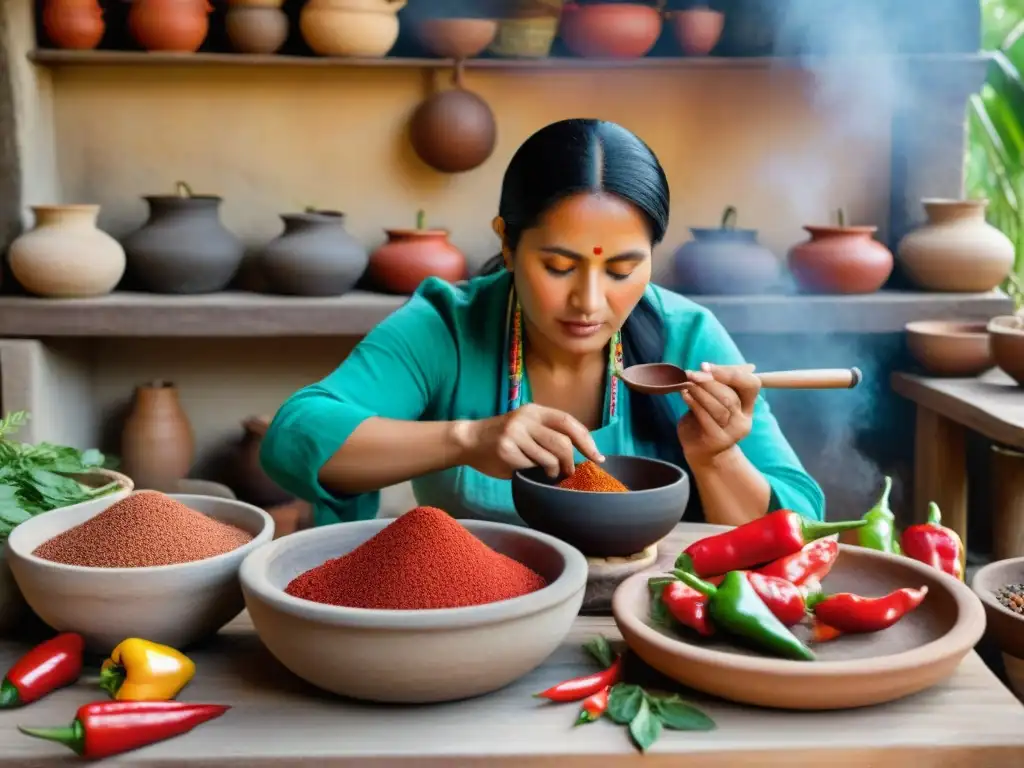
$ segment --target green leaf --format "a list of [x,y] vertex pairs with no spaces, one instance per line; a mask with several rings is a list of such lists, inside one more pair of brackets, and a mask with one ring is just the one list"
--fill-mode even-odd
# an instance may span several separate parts
[[660,721],[665,727],[673,730],[690,731],[708,731],[716,729],[716,724],[710,717],[694,706],[684,701],[676,695],[666,698],[652,698],[652,705],[654,712]]
[[650,604],[650,617],[653,624],[665,627],[671,627],[674,623],[671,615],[664,603],[662,596],[664,589],[676,579],[669,577],[652,577],[648,582],[648,587],[651,595]]
[[607,715],[615,722],[621,725],[625,725],[631,722],[637,715],[645,698],[642,688],[636,685],[623,683],[618,683],[611,689],[607,711]]
[[662,730],[662,722],[652,712],[646,698],[642,698],[641,703],[636,714],[629,722],[629,732],[634,742],[641,751],[646,752],[660,737]]
[[81,454],[80,461],[81,466],[88,468],[98,467],[102,467],[105,461],[105,457],[103,453],[97,449],[93,448],[85,451]]
[[13,503],[4,502],[0,504],[0,520],[7,524],[12,528],[32,517],[30,513]]
[[608,668],[614,663],[614,654],[606,638],[599,635],[589,640],[584,646],[585,650],[595,659],[602,668]]

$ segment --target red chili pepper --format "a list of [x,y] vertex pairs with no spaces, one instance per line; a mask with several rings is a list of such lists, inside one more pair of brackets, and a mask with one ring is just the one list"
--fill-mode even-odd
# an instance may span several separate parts
[[790,582],[783,579],[754,572],[747,572],[747,578],[754,590],[777,619],[786,626],[793,626],[803,621],[807,614],[804,595],[800,588]]
[[580,712],[574,725],[577,726],[598,720],[604,714],[607,709],[610,695],[610,685],[605,687],[593,694],[583,701]]
[[618,655],[611,666],[601,672],[564,681],[534,696],[538,698],[544,698],[556,702],[568,702],[582,700],[598,692],[605,687],[609,687],[618,682],[621,674],[622,657]]
[[933,502],[929,505],[928,522],[909,527],[903,531],[900,542],[904,554],[914,559],[929,565],[960,580],[964,580],[964,564],[965,552],[962,541],[958,534],[941,524],[941,513],[938,505]]
[[809,542],[843,531],[863,527],[867,522],[863,520],[847,521],[829,523],[810,520],[793,511],[779,510],[720,534],[704,538],[690,545],[676,560],[675,567],[703,578],[727,573],[731,571],[751,569],[798,552]]
[[828,642],[837,638],[842,634],[839,630],[825,624],[816,618],[811,627],[811,643],[819,643]]
[[904,616],[918,607],[923,601],[928,591],[927,585],[919,589],[905,588],[897,590],[883,597],[869,598],[849,593],[840,593],[821,597],[819,601],[813,603],[813,611],[816,618],[833,629],[845,634],[877,632],[892,626]]
[[19,730],[27,735],[64,744],[83,758],[103,758],[129,751],[183,734],[203,723],[223,715],[231,707],[222,705],[198,704],[170,701],[101,701],[84,705],[78,709],[75,720],[68,726],[52,728],[26,728],[18,725]]
[[832,539],[818,539],[808,544],[796,553],[776,560],[758,569],[756,573],[785,579],[798,587],[813,579],[819,581],[827,576],[839,555],[839,543]]
[[36,646],[14,663],[0,684],[0,709],[13,708],[26,705],[42,698],[53,691],[71,684],[79,679],[83,666],[84,641],[81,635],[74,633],[62,633]]
[[706,596],[680,581],[675,581],[665,587],[662,593],[661,598],[666,608],[675,620],[703,636],[710,636],[714,634],[714,629],[710,622],[708,613]]

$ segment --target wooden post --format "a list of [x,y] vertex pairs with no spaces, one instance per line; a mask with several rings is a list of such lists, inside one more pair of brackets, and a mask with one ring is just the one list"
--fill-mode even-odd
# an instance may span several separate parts
[[994,559],[999,560],[1024,556],[1024,453],[993,444],[991,454],[991,475],[993,491],[993,517],[992,530]]
[[914,524],[926,521],[928,504],[933,501],[938,504],[942,512],[943,524],[956,532],[967,547],[967,484],[965,430],[961,426],[939,414],[919,405],[917,409],[917,419],[915,435],[915,463]]

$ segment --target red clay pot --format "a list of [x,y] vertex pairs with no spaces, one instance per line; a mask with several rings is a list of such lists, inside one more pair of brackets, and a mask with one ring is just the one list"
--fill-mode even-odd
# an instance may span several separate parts
[[105,29],[102,9],[96,0],[46,0],[43,7],[42,16],[43,27],[49,41],[58,48],[73,50],[94,50],[102,39]]
[[804,226],[811,239],[793,247],[788,256],[789,267],[797,282],[804,291],[812,293],[847,294],[859,294],[872,293],[880,289],[892,273],[894,261],[890,250],[871,237],[878,229],[872,226]]
[[467,266],[464,254],[449,242],[447,229],[403,229],[399,230],[385,230],[389,240],[382,245],[371,255],[366,276],[374,287],[391,293],[402,294],[413,294],[422,281],[429,277],[437,277],[450,282],[456,282],[467,278]]
[[637,58],[645,56],[653,48],[659,37],[662,29],[662,13],[652,6],[633,3],[605,3],[590,5],[580,5],[572,3],[563,7],[559,30],[559,34],[568,49],[577,56],[589,58]]
[[144,48],[149,51],[174,52],[195,52],[201,46],[209,31],[208,15],[213,7],[205,0],[134,0],[129,16],[129,27],[133,37]]

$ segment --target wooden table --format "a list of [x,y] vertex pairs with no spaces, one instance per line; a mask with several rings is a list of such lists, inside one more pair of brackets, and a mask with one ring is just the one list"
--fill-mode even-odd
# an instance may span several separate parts
[[998,444],[992,455],[992,479],[995,498],[993,513],[993,541],[996,560],[1024,554],[1024,390],[1002,371],[994,370],[978,378],[950,379],[895,373],[890,380],[894,391],[916,404],[914,513],[916,521],[924,521],[929,501],[936,501],[942,510],[944,522],[967,542],[967,479],[965,437],[966,430],[971,430]]

